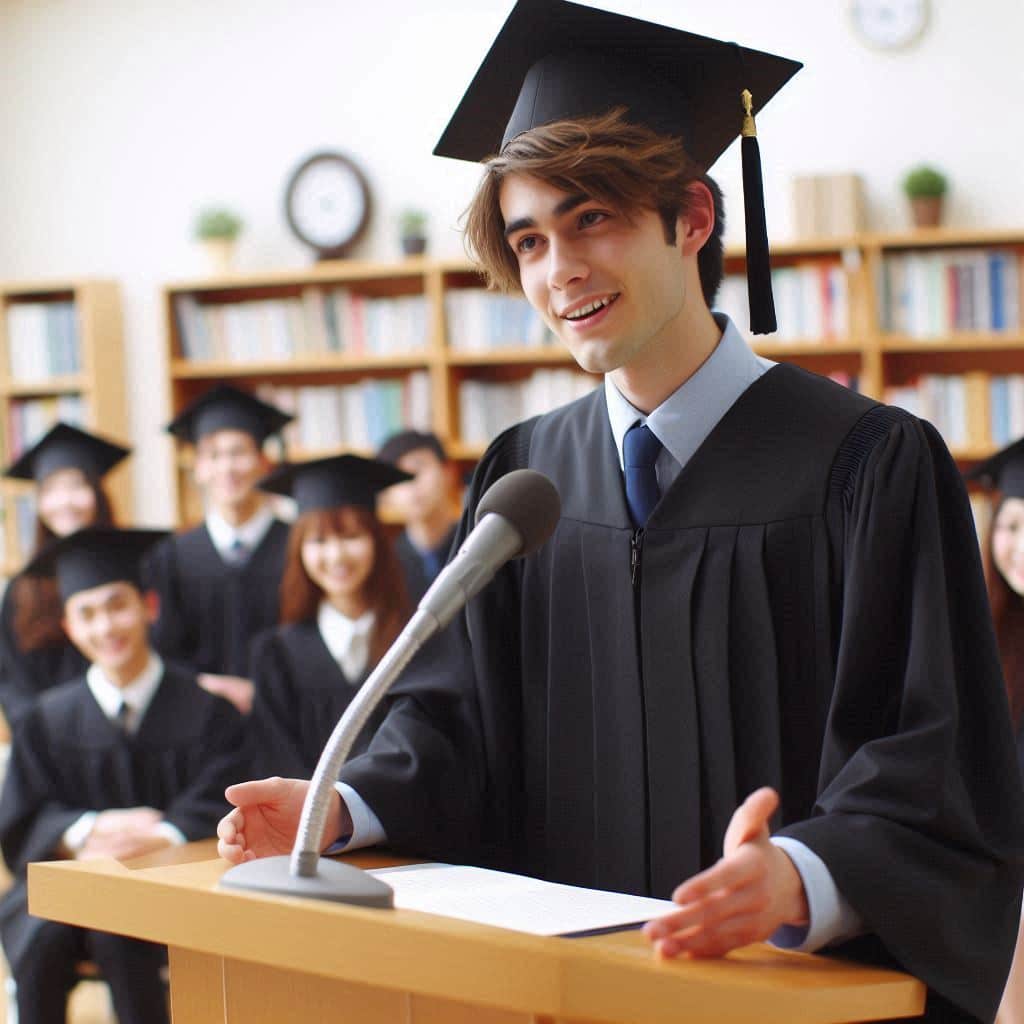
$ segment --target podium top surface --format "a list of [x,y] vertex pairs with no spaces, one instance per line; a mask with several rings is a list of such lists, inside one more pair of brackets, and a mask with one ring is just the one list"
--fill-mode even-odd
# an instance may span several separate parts
[[[923,1012],[925,986],[908,975],[756,944],[716,960],[658,961],[638,930],[576,938],[540,937],[408,910],[376,910],[218,889],[217,884],[227,865],[208,842],[126,865],[110,860],[46,862],[29,867],[29,909],[33,914],[79,926],[120,933],[189,950],[294,971],[530,1013],[602,1021],[668,1022],[678,1020],[680,1008],[697,1002],[714,1005],[716,1020],[832,1022],[912,1016]],[[373,868],[409,862],[365,851],[347,859],[363,867]]]

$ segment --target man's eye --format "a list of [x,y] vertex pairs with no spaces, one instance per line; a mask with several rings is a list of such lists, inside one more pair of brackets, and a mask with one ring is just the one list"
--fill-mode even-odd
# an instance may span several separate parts
[[581,227],[587,227],[601,222],[606,216],[602,211],[596,210],[590,210],[580,214],[579,222]]
[[517,252],[523,253],[532,251],[536,248],[537,242],[536,236],[524,236],[517,241],[515,247]]

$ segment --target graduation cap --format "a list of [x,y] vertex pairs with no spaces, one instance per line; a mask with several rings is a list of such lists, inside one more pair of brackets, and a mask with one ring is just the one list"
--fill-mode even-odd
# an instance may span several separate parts
[[433,453],[440,462],[447,462],[447,457],[439,438],[433,433],[417,431],[409,429],[395,434],[386,440],[378,451],[377,458],[386,463],[395,464],[400,459],[411,452],[426,449]]
[[24,575],[56,577],[61,600],[65,602],[76,593],[117,581],[128,582],[142,589],[141,572],[141,560],[144,553],[155,543],[169,534],[165,530],[123,529],[112,527],[89,527],[53,541],[35,556],[22,571]]
[[321,509],[330,509],[348,505],[374,507],[378,492],[395,484],[414,479],[411,475],[381,461],[345,454],[310,461],[279,466],[260,481],[258,485],[264,491],[293,498],[297,502],[299,514]]
[[5,470],[5,477],[30,480],[40,483],[47,477],[58,470],[69,468],[79,469],[93,479],[99,480],[114,466],[130,454],[131,450],[64,422],[58,422],[38,441]]
[[496,153],[520,133],[560,120],[601,114],[624,105],[627,119],[663,134],[681,137],[687,153],[706,171],[738,135],[742,135],[748,285],[753,333],[769,333],[776,330],[759,153],[752,104],[761,109],[802,66],[799,62],[657,24],[560,0],[518,0],[435,148],[435,155],[479,162]]
[[1001,492],[1004,497],[1024,498],[1024,438],[1020,438],[974,468],[966,474],[966,479],[979,481],[987,488]]
[[252,435],[260,446],[270,436],[279,431],[295,417],[242,390],[223,384],[211,389],[185,407],[166,427],[167,431],[186,442],[197,444],[202,437],[219,430],[240,430]]

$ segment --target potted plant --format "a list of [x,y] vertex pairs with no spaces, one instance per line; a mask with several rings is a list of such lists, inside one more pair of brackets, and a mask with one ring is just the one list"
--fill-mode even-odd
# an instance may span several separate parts
[[195,235],[205,250],[209,269],[214,273],[228,273],[233,267],[235,244],[243,226],[243,220],[230,209],[222,207],[208,207],[200,210],[195,222]]
[[425,252],[427,241],[425,232],[427,220],[427,216],[425,212],[415,209],[406,209],[399,216],[399,226],[402,251],[406,255],[420,255]]
[[903,190],[910,200],[913,223],[917,227],[936,227],[941,223],[944,197],[948,189],[948,182],[944,174],[935,168],[927,165],[920,165],[908,171],[903,180]]

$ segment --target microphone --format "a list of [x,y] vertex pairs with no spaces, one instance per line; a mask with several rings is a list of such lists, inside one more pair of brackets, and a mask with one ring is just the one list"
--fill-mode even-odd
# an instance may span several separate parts
[[421,600],[417,610],[343,713],[322,753],[305,799],[292,855],[252,860],[229,869],[222,877],[220,886],[378,907],[393,907],[393,891],[383,882],[350,865],[320,858],[319,851],[335,782],[357,737],[388,690],[421,646],[448,623],[492,579],[499,568],[513,558],[532,554],[550,537],[562,509],[557,491],[547,476],[525,468],[508,473],[487,489],[478,506],[474,528]]

